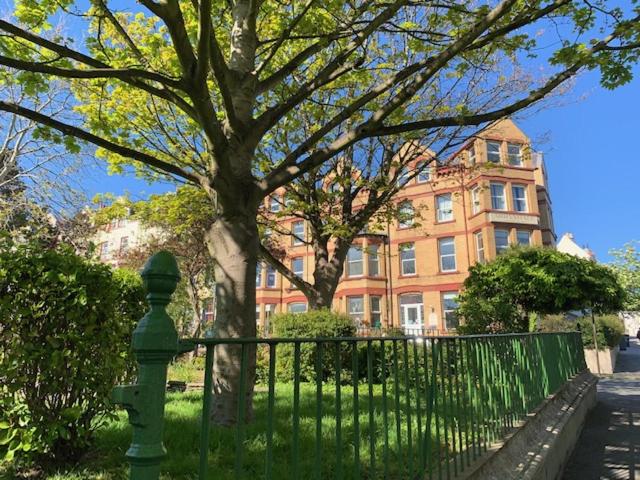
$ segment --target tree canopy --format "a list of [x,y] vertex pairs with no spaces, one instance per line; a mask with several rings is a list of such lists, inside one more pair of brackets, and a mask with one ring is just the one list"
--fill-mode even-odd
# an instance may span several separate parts
[[640,242],[636,241],[627,243],[620,249],[615,249],[610,252],[615,259],[611,266],[617,274],[622,285],[626,293],[626,300],[624,306],[625,309],[631,311],[640,311],[640,252],[638,249]]
[[609,267],[544,247],[512,248],[491,262],[478,264],[471,267],[469,276],[465,281],[459,300],[458,313],[464,318],[463,333],[525,332],[529,330],[530,317],[531,313],[544,314],[557,314],[575,310],[591,309],[596,313],[612,313],[621,309],[624,301],[624,292],[615,274]]

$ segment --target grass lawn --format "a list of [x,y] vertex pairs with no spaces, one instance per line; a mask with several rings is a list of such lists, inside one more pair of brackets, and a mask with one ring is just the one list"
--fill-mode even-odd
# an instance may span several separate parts
[[[382,478],[385,457],[387,458],[388,478],[409,478],[410,469],[417,469],[422,457],[417,436],[417,410],[414,397],[410,411],[412,435],[412,444],[409,450],[405,396],[399,391],[399,415],[396,416],[395,390],[390,386],[387,392],[388,415],[385,429],[382,389],[381,385],[375,385],[373,399],[370,403],[366,384],[358,387],[359,451],[356,450],[353,387],[345,386],[341,387],[342,407],[342,428],[341,467],[344,478]],[[235,478],[265,478],[267,407],[267,395],[263,388],[258,388],[254,402],[255,421],[244,428],[241,471],[235,471],[236,429],[212,427],[209,448],[209,478],[219,480]],[[196,479],[199,454],[199,439],[202,391],[169,394],[166,407],[165,444],[169,454],[163,465],[163,479]],[[106,425],[97,432],[95,446],[81,463],[66,470],[44,477],[50,480],[118,480],[128,478],[124,454],[132,436],[124,411],[117,420]],[[276,384],[273,448],[273,479],[293,478],[292,420],[293,400],[293,386],[288,384]],[[301,478],[313,478],[316,455],[316,387],[311,384],[302,384],[300,394],[299,468]],[[336,437],[336,386],[324,385],[322,398],[321,473],[321,478],[332,478],[339,467]],[[440,449],[436,448],[435,427],[432,428],[432,462],[438,456],[445,458],[444,433],[440,425]],[[426,431],[425,406],[421,404],[421,431]],[[359,473],[354,460],[358,455],[360,459]],[[455,448],[449,434],[448,446]],[[3,478],[14,478],[9,472]],[[371,450],[372,446],[374,454],[372,466]]]

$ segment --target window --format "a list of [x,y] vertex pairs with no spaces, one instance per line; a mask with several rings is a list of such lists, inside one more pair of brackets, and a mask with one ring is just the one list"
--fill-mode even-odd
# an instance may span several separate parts
[[479,186],[475,186],[471,191],[472,215],[473,214],[477,214],[480,210],[481,206],[480,193],[480,188]]
[[404,167],[402,167],[399,173],[397,178],[398,186],[404,186],[409,182],[409,178],[411,175],[411,173],[405,165]]
[[347,277],[362,276],[363,274],[363,252],[361,247],[351,246],[347,254]]
[[512,190],[514,209],[519,212],[527,212],[528,208],[527,206],[526,191],[526,187],[522,185],[513,185]]
[[526,230],[517,230],[516,235],[517,244],[519,245],[528,246],[531,244],[531,232]]
[[500,163],[501,159],[500,150],[500,142],[491,141],[487,141],[486,146],[487,144],[487,161],[494,163]]
[[288,303],[288,312],[291,313],[304,313],[307,311],[307,307],[306,303],[302,302],[296,302],[292,303]]
[[124,218],[119,218],[117,221],[117,228],[119,228],[123,227],[127,224],[127,220]]
[[475,165],[476,161],[476,156],[475,145],[471,145],[467,150],[468,158],[469,165],[471,166]]
[[444,292],[442,295],[442,304],[443,314],[445,322],[445,328],[448,330],[456,329],[459,325],[458,318],[455,311],[458,307],[457,298],[458,295],[457,292]]
[[260,263],[257,264],[256,273],[256,287],[259,288],[262,286],[262,275],[263,265]]
[[380,272],[379,265],[379,257],[378,252],[379,248],[378,245],[369,245],[367,251],[368,249],[368,276],[379,276]]
[[405,243],[399,245],[401,266],[401,275],[412,275],[416,274],[415,249],[414,243]]
[[476,254],[477,262],[482,263],[484,263],[485,259],[484,250],[484,245],[483,236],[481,231],[474,233],[475,242],[476,250]]
[[296,221],[292,223],[291,231],[292,233],[292,245],[295,246],[302,245],[304,242],[305,236],[304,221]]
[[452,200],[451,193],[436,196],[437,222],[441,222],[453,220]]
[[351,297],[347,297],[347,310],[350,317],[354,322],[356,326],[360,326],[364,319],[364,296],[353,296]]
[[259,323],[260,320],[261,308],[259,304],[256,304],[256,314],[255,319],[256,317],[256,323]]
[[414,211],[412,203],[409,201],[404,201],[399,204],[398,211],[399,228],[407,228],[412,226],[414,222]]
[[293,258],[291,261],[291,268],[293,273],[297,276],[301,278],[303,277],[304,273],[304,267],[303,258],[301,257],[296,257],[298,258]]
[[280,201],[279,197],[276,195],[270,197],[270,211],[275,213],[280,211],[281,204]]
[[521,146],[518,144],[514,144],[508,143],[507,145],[508,161],[510,165],[517,166],[522,166],[522,161]]
[[284,197],[285,206],[288,208],[292,207],[295,201],[292,194],[290,193],[286,193]]
[[506,206],[505,185],[500,183],[491,183],[490,187],[491,191],[491,199],[492,209],[497,210],[506,210]]
[[417,176],[417,182],[420,183],[424,183],[429,181],[430,179],[430,168],[427,161],[423,161],[416,164],[416,168],[419,172]]
[[269,288],[275,288],[276,286],[276,272],[275,268],[271,265],[267,265],[266,268],[266,287]]
[[496,229],[494,235],[495,233],[495,238],[496,254],[498,255],[504,252],[508,249],[509,245],[509,234],[508,230],[504,230]]
[[120,254],[121,254],[125,253],[128,249],[129,238],[126,235],[125,237],[121,237],[120,241],[120,245],[119,250]]
[[445,272],[456,271],[456,266],[455,243],[454,237],[448,237],[446,238],[442,238],[438,240],[438,244],[440,259],[440,271]]
[[100,245],[100,257],[102,258],[106,257],[109,253],[109,242],[102,242]]
[[209,325],[213,322],[214,316],[214,298],[210,297],[203,301],[203,306],[201,319],[203,323]]
[[381,328],[381,296],[370,296],[370,324],[372,328]]

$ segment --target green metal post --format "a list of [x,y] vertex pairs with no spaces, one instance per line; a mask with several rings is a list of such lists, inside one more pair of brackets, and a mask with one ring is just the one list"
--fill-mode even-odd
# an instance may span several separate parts
[[139,322],[133,334],[132,347],[139,365],[137,384],[115,387],[113,393],[113,402],[125,407],[129,415],[129,420],[133,428],[133,439],[126,456],[130,464],[130,480],[158,480],[160,475],[160,464],[166,453],[163,443],[164,412],[167,370],[168,364],[178,351],[178,337],[173,321],[167,313],[166,308],[180,278],[179,270],[175,259],[169,252],[163,251],[152,256],[147,262],[141,273],[151,309]]

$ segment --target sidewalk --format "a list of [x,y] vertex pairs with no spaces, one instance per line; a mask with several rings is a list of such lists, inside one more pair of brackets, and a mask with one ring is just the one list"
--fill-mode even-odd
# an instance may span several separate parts
[[611,479],[640,480],[640,343],[635,339],[631,339],[631,346],[625,351],[620,351],[614,375],[600,378],[598,386],[598,403],[587,419],[584,429],[562,477],[565,480],[590,480]]

